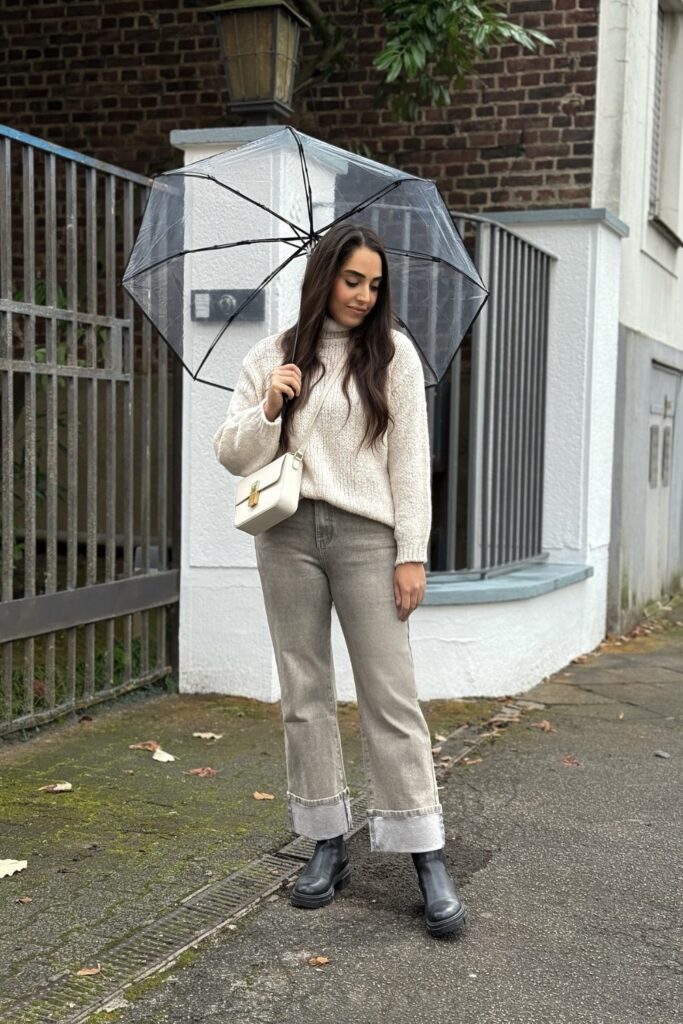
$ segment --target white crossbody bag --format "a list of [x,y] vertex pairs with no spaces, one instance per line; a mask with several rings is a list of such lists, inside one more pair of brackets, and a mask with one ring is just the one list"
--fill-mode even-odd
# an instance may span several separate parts
[[298,508],[305,450],[314,424],[330,389],[344,366],[344,359],[332,373],[326,386],[319,405],[305,437],[295,453],[288,452],[242,479],[236,488],[234,521],[236,528],[253,535],[258,535],[292,515]]

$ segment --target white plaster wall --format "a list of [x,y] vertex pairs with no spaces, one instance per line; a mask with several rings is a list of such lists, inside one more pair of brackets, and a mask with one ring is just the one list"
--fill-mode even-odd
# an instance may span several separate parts
[[[552,560],[593,564],[593,578],[535,599],[470,606],[422,606],[410,619],[419,697],[425,699],[523,692],[578,654],[594,648],[604,635],[614,376],[617,329],[616,283],[619,279],[619,239],[603,223],[527,224],[518,231],[561,257],[555,266],[550,315],[544,545],[550,550]],[[229,396],[184,377],[183,485],[180,609],[180,690],[240,694],[271,702],[280,696],[254,555],[253,540],[232,527],[234,481],[216,461],[210,439],[225,413]],[[352,671],[337,622],[333,626],[333,644],[339,700],[355,699]]]
[[[604,637],[604,620],[607,571],[607,553],[595,551],[593,578],[533,599],[466,606],[422,606],[411,617],[410,635],[414,657],[418,692],[421,699],[437,699],[474,696],[497,696],[525,692],[548,675],[566,666],[577,655],[594,649]],[[344,673],[340,694],[351,693],[351,677]]]
[[[630,236],[623,241],[620,305],[620,319],[628,328],[683,350],[683,250],[664,237],[649,221],[649,198],[658,3],[625,3],[621,0],[605,0],[600,5],[598,70],[592,206],[607,207],[630,227]],[[670,91],[683,92],[683,57],[679,57],[675,72],[670,79]],[[683,1],[665,0],[664,6],[677,13],[679,32],[683,32]],[[677,143],[681,147],[681,127],[679,118]],[[683,184],[679,182],[679,195],[683,200]]]

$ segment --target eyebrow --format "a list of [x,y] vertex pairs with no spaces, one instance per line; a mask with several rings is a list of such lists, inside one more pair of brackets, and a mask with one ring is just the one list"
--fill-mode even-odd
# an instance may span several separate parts
[[[342,272],[352,274],[362,279],[366,279],[366,276],[360,272],[351,268],[347,268]],[[382,275],[379,275],[371,280],[378,281],[382,281]]]

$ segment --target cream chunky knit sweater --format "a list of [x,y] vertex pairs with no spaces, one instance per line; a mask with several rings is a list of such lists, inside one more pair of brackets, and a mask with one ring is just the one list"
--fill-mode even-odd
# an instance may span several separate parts
[[[340,508],[392,526],[397,544],[397,563],[426,561],[431,522],[430,457],[424,379],[421,362],[409,338],[394,330],[395,354],[389,368],[387,394],[389,410],[395,422],[374,449],[361,444],[365,430],[365,415],[353,377],[349,383],[350,411],[342,389],[343,371],[336,380],[313,427],[304,458],[301,497],[323,500]],[[277,335],[263,339],[248,353],[224,423],[215,433],[213,443],[217,458],[233,475],[246,476],[277,457],[282,417],[270,423],[263,410],[269,372],[283,361]],[[325,318],[318,354],[329,374],[345,358],[350,332],[330,318]],[[295,418],[291,435],[293,452],[306,434],[320,400],[323,384],[314,388],[304,409]]]

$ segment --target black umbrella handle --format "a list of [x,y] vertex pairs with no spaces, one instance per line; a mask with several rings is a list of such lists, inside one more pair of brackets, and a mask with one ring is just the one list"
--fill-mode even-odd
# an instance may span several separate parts
[[[294,364],[294,358],[298,341],[299,331],[299,325],[300,317],[297,318],[295,338],[291,356],[290,362]],[[283,403],[281,413],[284,422],[290,400],[289,396],[283,394]]]

